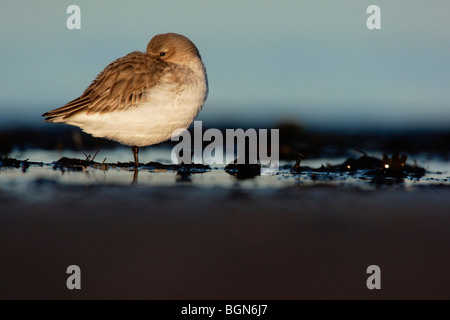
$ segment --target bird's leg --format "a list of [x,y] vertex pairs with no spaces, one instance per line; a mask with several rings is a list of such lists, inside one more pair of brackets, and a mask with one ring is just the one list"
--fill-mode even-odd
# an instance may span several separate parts
[[134,172],[133,176],[132,185],[137,185],[138,181],[138,168],[134,168]]
[[139,166],[138,155],[139,151],[139,147],[133,146],[132,149],[135,163],[135,167],[138,167]]

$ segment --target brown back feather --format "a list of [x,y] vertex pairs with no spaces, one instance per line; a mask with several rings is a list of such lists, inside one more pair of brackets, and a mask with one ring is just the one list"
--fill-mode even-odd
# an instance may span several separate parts
[[63,106],[54,110],[48,112],[42,115],[46,117],[45,121],[51,122],[56,118],[66,119],[84,111],[89,114],[96,113],[101,113],[128,109],[144,101],[146,91],[157,85],[165,68],[170,68],[169,64],[163,61],[144,53],[136,51],[114,61],[110,64],[100,73],[79,98],[77,98]]

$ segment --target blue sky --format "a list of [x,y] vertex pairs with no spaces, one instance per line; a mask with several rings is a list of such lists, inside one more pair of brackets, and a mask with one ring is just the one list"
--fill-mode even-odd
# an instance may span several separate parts
[[[292,120],[311,128],[450,128],[450,2],[445,0],[417,1],[312,0],[308,1],[108,1],[22,0],[18,1],[3,1],[0,5],[0,125],[23,120],[27,123],[39,123],[41,114],[76,98],[108,63],[132,51],[143,51],[151,37],[157,33],[176,32],[186,35],[197,45],[207,68],[211,93],[198,119],[213,125],[219,122],[231,122],[237,125]],[[381,30],[368,30],[366,26],[366,9],[371,3],[381,7]],[[81,30],[68,30],[66,9],[72,3],[81,7]]]

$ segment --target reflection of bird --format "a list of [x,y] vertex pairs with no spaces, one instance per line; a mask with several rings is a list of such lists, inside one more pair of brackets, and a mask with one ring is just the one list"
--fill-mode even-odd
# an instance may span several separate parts
[[135,163],[138,167],[138,152],[140,147],[159,143],[169,139],[174,131],[178,129],[187,129],[201,109],[206,99],[208,91],[207,75],[198,50],[194,44],[186,37],[175,33],[155,35],[150,41],[145,53],[135,51],[109,64],[95,79],[80,97],[57,109],[48,112],[43,115],[46,122],[63,123],[80,127],[84,131],[91,134],[95,137],[101,137],[113,140],[132,147]]

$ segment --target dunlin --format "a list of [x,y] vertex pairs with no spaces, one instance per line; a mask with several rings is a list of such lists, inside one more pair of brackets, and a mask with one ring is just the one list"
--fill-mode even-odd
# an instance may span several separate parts
[[139,165],[138,156],[139,148],[159,143],[170,139],[173,132],[178,129],[187,129],[198,114],[206,99],[208,92],[208,85],[206,71],[197,47],[185,36],[173,33],[155,35],[149,42],[145,53],[136,51],[114,61],[105,68],[86,89],[81,96],[59,108],[48,112],[43,115],[46,122],[63,123],[80,127],[84,131],[96,137],[106,138],[132,147],[135,165]]

